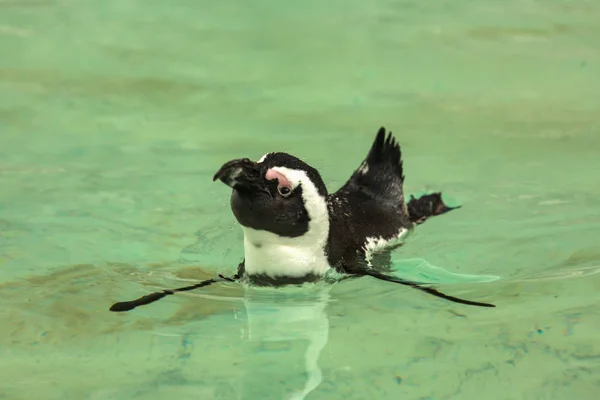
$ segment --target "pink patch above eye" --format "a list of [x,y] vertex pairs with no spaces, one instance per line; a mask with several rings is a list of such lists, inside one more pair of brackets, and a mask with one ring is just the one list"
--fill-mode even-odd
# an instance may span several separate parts
[[286,187],[291,188],[291,185],[284,175],[272,169],[269,169],[264,177],[268,180],[272,180],[277,179],[278,181],[278,185],[281,187]]

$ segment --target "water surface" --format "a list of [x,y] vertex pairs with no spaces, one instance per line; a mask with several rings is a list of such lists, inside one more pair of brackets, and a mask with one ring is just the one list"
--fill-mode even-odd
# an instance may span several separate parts
[[[600,219],[598,213],[600,157],[600,5],[592,0],[574,3],[515,0],[500,3],[460,1],[307,1],[295,4],[271,1],[23,1],[1,0],[0,13],[0,294],[3,300],[0,329],[0,397],[10,399],[163,399],[167,396],[201,399],[596,399],[600,390],[600,358],[598,304],[600,297]],[[248,289],[229,283],[172,297],[126,314],[108,313],[109,305],[160,289],[181,286],[222,273],[233,273],[243,254],[242,235],[229,210],[227,188],[210,180],[223,161],[244,156],[256,159],[272,149],[291,152],[318,168],[332,191],[341,186],[362,160],[381,124],[392,130],[402,144],[408,193],[437,189],[464,208],[421,225],[394,256],[399,260],[420,259],[452,273],[500,276],[496,282],[440,285],[449,294],[497,304],[497,309],[474,308],[446,302],[404,287],[364,278],[333,285],[284,290]]]

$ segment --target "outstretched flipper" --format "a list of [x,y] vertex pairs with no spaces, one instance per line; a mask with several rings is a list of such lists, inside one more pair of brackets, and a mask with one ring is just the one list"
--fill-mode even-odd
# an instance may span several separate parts
[[373,270],[364,270],[359,274],[373,277],[380,280],[401,284],[427,293],[446,300],[457,303],[474,306],[485,307],[496,307],[493,304],[473,301],[462,299],[442,293],[435,289],[427,286],[423,286],[424,284],[405,280],[384,274]]
[[421,224],[430,217],[440,215],[461,207],[462,206],[452,207],[447,206],[442,199],[441,193],[437,192],[416,198],[412,195],[407,205],[410,221],[416,224]]
[[398,206],[404,203],[403,184],[404,180],[402,154],[400,146],[390,131],[386,134],[385,127],[380,127],[370,150],[366,157],[349,179],[333,196],[340,198],[351,198],[357,196],[363,199],[373,200],[378,204],[385,203]]
[[159,292],[155,292],[141,297],[132,301],[118,302],[112,305],[109,310],[115,312],[124,312],[133,310],[137,307],[153,303],[169,295],[184,291],[188,291],[211,285],[211,284],[219,282],[234,282],[238,280],[243,276],[245,271],[244,262],[243,262],[238,265],[237,273],[231,277],[226,277],[220,274],[219,273],[218,278],[214,278],[203,281],[193,285],[175,289],[169,289]]

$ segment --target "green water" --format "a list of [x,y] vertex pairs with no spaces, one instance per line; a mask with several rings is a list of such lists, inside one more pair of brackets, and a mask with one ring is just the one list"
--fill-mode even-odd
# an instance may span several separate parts
[[[269,1],[0,0],[0,399],[291,399],[597,399],[600,394],[599,290],[600,286],[600,184],[600,2],[587,0],[577,2],[510,0],[503,2],[386,0],[277,2]],[[446,302],[404,287],[365,278],[326,287],[248,290],[231,283],[171,297],[128,314],[108,313],[111,303],[233,271],[243,255],[242,236],[229,209],[227,188],[210,180],[223,161],[246,156],[254,159],[271,150],[289,151],[319,168],[331,190],[337,189],[360,163],[381,124],[394,131],[403,147],[407,191],[442,190],[449,201],[464,204],[462,209],[423,224],[394,255],[397,260],[421,260],[452,273],[500,276],[494,283],[445,284],[438,287],[453,295],[497,304],[497,309],[474,308]]]

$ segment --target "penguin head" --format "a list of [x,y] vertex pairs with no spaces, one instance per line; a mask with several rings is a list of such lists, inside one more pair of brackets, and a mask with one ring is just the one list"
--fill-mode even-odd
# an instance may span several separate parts
[[231,208],[236,219],[244,227],[259,231],[269,232],[281,237],[293,238],[303,236],[313,231],[318,231],[321,237],[329,228],[329,219],[327,205],[327,189],[318,171],[301,160],[289,154],[277,152],[264,155],[257,163],[246,158],[229,161],[223,165],[215,175],[213,181],[218,179],[233,189],[231,196]]

